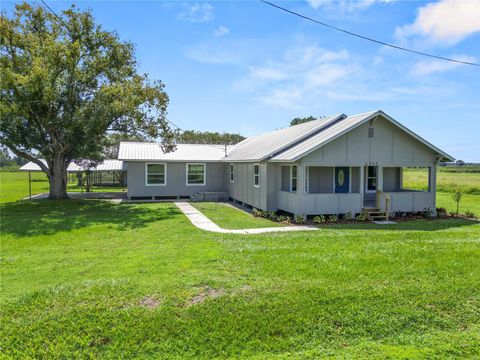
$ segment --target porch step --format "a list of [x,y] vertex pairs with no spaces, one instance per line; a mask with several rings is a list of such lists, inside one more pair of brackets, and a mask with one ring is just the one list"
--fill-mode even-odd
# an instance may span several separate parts
[[367,214],[367,218],[372,221],[382,220],[386,220],[388,219],[388,215],[387,212],[383,211],[382,211],[378,208],[363,208],[364,212],[365,210]]

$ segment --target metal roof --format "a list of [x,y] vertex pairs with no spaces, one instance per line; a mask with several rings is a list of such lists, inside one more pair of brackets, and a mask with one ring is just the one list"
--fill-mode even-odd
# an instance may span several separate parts
[[443,156],[443,159],[447,159],[453,161],[453,157],[434,146],[380,110],[349,116],[337,122],[306,139],[280,153],[279,153],[270,159],[272,161],[295,161],[307,155],[313,151],[323,146],[355,128],[376,117],[381,116],[400,128],[419,141],[437,153]]
[[301,124],[277,130],[249,138],[239,143],[236,147],[224,160],[235,161],[259,161],[264,160],[301,141],[309,136],[334,123],[346,117],[343,113],[336,115],[311,121]]
[[321,146],[337,137],[361,123],[375,116],[378,113],[375,111],[357,115],[349,116],[314,135],[290,148],[282,152],[271,158],[272,161],[293,161],[305,155],[311,151]]
[[[162,151],[160,144],[156,143],[130,142],[121,142],[119,152],[118,159],[126,161],[200,161],[204,162],[215,161],[220,161],[225,155],[225,145],[205,144],[176,144],[176,150],[166,153]],[[227,146],[227,155],[232,149],[236,146]]]
[[[114,159],[108,159],[110,160],[105,160],[95,166],[90,167],[88,166],[89,162],[88,160],[73,160],[69,165],[66,172],[81,172],[89,170],[90,171],[120,171],[125,170],[124,166],[123,161],[118,160]],[[29,162],[22,166],[19,170],[26,171],[41,171],[40,167],[35,163]],[[41,163],[42,162],[48,167],[45,159],[40,159]]]

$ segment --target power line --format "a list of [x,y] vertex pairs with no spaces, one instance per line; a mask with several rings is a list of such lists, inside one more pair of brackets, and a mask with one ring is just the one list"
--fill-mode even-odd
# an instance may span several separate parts
[[[58,15],[56,13],[44,0],[40,0],[55,17],[60,21],[70,30],[68,26],[64,20]],[[167,122],[171,124],[181,131],[185,131],[177,125],[171,121],[169,119],[165,118]]]
[[362,35],[346,30],[336,27],[312,18],[307,16],[285,8],[265,0],[259,0],[259,1],[283,11],[293,15],[315,23],[329,28],[334,30],[339,31],[358,38],[379,44],[396,49],[424,56],[447,61],[463,64],[465,65],[480,66],[480,64],[476,63],[458,60],[430,54],[418,51],[413,50],[395,45],[378,40]]
[[66,26],[67,29],[71,32],[71,31],[67,23],[58,15],[57,14],[44,0],[40,0],[55,17]]

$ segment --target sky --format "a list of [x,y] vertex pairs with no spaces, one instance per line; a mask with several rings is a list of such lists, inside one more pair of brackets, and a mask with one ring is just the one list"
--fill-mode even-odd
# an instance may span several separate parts
[[[239,133],[248,136],[287,126],[292,118],[312,115],[316,117],[342,113],[349,115],[380,109],[455,158],[470,162],[480,162],[480,67],[437,60],[389,48],[340,33],[286,13],[258,1],[163,2],[154,1],[81,1],[75,4],[82,9],[91,9],[96,20],[104,29],[117,32],[121,39],[135,43],[140,72],[149,74],[152,79],[162,80],[169,97],[168,118],[182,129]],[[411,49],[470,62],[480,63],[480,0],[407,1],[387,0],[330,0],[288,1],[271,0],[279,5],[337,27]],[[57,12],[69,7],[71,1],[46,1]],[[15,6],[15,2],[2,1],[2,8],[8,12]]]

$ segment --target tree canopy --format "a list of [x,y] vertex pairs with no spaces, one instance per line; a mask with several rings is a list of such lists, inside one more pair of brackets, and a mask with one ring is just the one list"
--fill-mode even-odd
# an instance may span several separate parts
[[290,126],[292,126],[304,123],[315,120],[318,118],[311,116],[307,116],[309,117],[302,117],[304,118],[297,117],[291,120],[290,122]]
[[[2,11],[0,25],[0,141],[15,154],[34,162],[46,173],[50,181],[50,198],[66,198],[66,170],[72,159],[84,159],[101,160],[108,141],[107,130],[130,135],[139,135],[152,139],[161,138],[163,148],[167,151],[174,149],[174,135],[169,126],[166,116],[168,98],[161,81],[153,81],[147,75],[138,73],[134,46],[128,42],[121,41],[116,33],[103,30],[101,26],[96,24],[90,11],[80,11],[73,6],[57,17],[43,8],[24,3],[17,6],[11,17]],[[46,159],[47,167],[35,157],[37,153]]]
[[185,131],[178,132],[176,139],[178,143],[206,144],[223,144],[232,145],[237,143],[245,139],[245,137],[239,134],[226,133],[210,132],[204,132],[192,130]]

